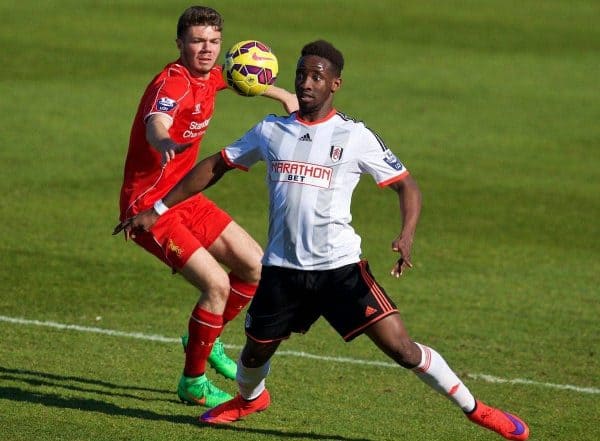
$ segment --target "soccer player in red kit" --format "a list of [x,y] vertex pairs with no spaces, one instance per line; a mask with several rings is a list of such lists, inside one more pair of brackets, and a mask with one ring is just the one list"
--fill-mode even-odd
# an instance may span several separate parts
[[[133,240],[181,275],[202,293],[189,318],[184,371],[178,385],[178,397],[185,402],[213,407],[231,398],[229,394],[215,387],[205,375],[207,360],[219,373],[234,380],[237,368],[235,362],[227,357],[218,338],[225,324],[233,319],[254,295],[260,276],[262,251],[259,245],[225,212],[202,194],[166,211],[166,207],[156,204],[154,209],[163,216],[151,231],[137,235]],[[150,207],[170,190],[194,165],[199,153],[200,144],[214,111],[216,93],[227,88],[222,75],[222,67],[215,65],[221,49],[222,16],[211,7],[193,6],[183,12],[178,22],[176,43],[180,53],[179,59],[167,65],[148,85],[141,99],[132,127],[120,198],[120,220],[125,219]],[[271,85],[264,95],[281,102],[287,112],[297,110],[296,95]],[[231,269],[227,275],[221,264]]]

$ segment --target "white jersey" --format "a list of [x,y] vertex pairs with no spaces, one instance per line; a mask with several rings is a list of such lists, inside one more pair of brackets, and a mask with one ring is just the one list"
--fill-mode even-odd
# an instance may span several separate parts
[[243,137],[224,149],[221,154],[230,165],[245,170],[260,160],[265,161],[267,169],[266,178],[270,196],[268,241],[263,260],[263,265],[309,270],[323,270],[336,268],[360,261],[361,240],[350,224],[352,219],[350,208],[352,194],[362,174],[367,173],[373,177],[379,186],[383,187],[408,175],[408,171],[377,135],[364,125],[334,110],[325,119],[312,123],[301,120],[296,113],[286,117],[268,116],[246,133]]

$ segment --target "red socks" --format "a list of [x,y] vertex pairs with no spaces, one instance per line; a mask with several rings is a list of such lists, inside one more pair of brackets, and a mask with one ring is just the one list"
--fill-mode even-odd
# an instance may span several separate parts
[[215,341],[221,333],[224,325],[235,318],[239,313],[253,297],[257,289],[257,285],[247,283],[230,273],[229,275],[231,290],[222,316],[205,310],[196,305],[190,317],[188,326],[189,338],[185,353],[186,355],[185,360],[184,375],[187,377],[195,377],[203,375],[206,369],[206,363],[211,352]]
[[231,289],[223,315],[224,324],[225,324],[234,319],[253,297],[257,289],[257,285],[246,283],[231,273],[229,273],[229,277]]
[[201,376],[206,371],[206,363],[212,349],[215,340],[221,333],[223,326],[223,317],[205,310],[196,305],[191,315],[188,326],[189,338],[186,350],[184,373],[185,377],[194,377]]

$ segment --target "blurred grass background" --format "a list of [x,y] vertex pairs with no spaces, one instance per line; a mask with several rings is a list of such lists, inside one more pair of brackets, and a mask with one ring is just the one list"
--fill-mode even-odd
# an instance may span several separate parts
[[[597,78],[600,66],[600,6],[594,1],[381,1],[275,2],[207,1],[225,16],[223,51],[239,40],[254,38],[270,44],[280,60],[279,85],[291,89],[298,52],[305,43],[321,37],[333,42],[346,56],[343,88],[336,98],[336,108],[363,121],[379,134],[409,168],[423,190],[424,206],[413,257],[416,268],[399,282],[387,276],[394,259],[389,246],[401,223],[394,194],[377,188],[368,176],[359,184],[353,203],[354,225],[363,238],[363,250],[375,274],[398,305],[414,338],[439,349],[462,376],[476,373],[598,388],[600,247],[599,243],[600,95]],[[189,3],[145,1],[29,1],[0,3],[0,93],[3,105],[0,192],[1,278],[0,315],[177,337],[198,294],[148,255],[110,235],[118,216],[118,195],[131,122],[142,92],[153,75],[176,56],[175,21]],[[266,413],[228,429],[201,431],[193,421],[199,410],[176,405],[173,390],[183,360],[178,347],[24,327],[2,323],[0,413],[5,439],[197,439],[271,439],[495,439],[493,435],[465,423],[456,410],[401,370],[330,364],[284,356],[276,358],[270,380],[277,404]],[[495,385],[471,379],[470,386],[483,399],[510,408],[532,423],[532,439],[598,440],[599,396],[555,391],[532,386]],[[247,173],[232,173],[207,193],[264,244],[267,206],[262,165]],[[275,102],[258,98],[245,99],[226,92],[221,95],[200,156],[208,155],[236,138],[266,114],[283,112]],[[308,335],[291,339],[282,348],[325,355],[386,360],[363,338],[347,346],[322,322]],[[239,346],[244,342],[241,318],[225,331],[226,342]],[[232,383],[219,383],[232,392]]]

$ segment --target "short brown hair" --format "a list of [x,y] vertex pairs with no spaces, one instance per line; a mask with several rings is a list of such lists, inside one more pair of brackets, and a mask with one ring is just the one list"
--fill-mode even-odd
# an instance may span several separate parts
[[177,37],[181,39],[189,27],[198,25],[211,26],[215,27],[218,31],[222,31],[223,25],[223,18],[217,11],[209,7],[201,6],[191,6],[185,10],[179,18],[177,25]]

